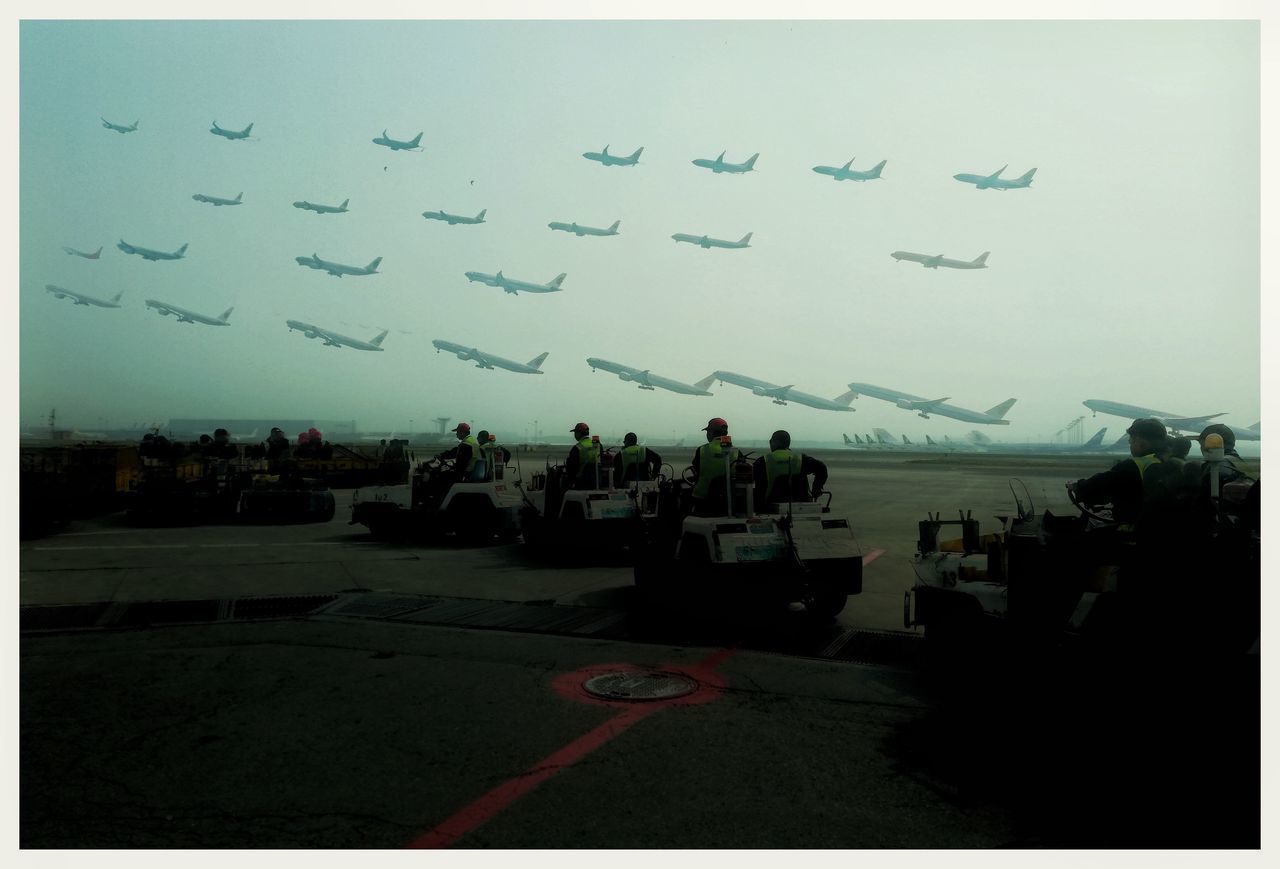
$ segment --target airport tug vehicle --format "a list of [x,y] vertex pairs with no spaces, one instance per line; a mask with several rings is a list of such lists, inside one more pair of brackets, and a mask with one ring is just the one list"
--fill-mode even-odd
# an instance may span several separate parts
[[486,451],[484,480],[466,481],[457,479],[453,460],[436,458],[420,463],[415,467],[410,480],[410,504],[406,506],[390,500],[388,492],[375,490],[371,497],[361,499],[359,490],[353,497],[351,524],[364,524],[373,537],[391,540],[443,540],[448,538],[472,545],[494,542],[511,543],[519,533],[521,497],[512,482],[506,479],[506,468],[493,451]]
[[[594,473],[594,483],[584,488],[580,481],[570,480],[562,464],[547,464],[544,471],[533,474],[524,489],[524,505],[521,512],[521,527],[525,544],[537,555],[602,559],[631,557],[642,540],[641,522],[656,515],[660,489],[669,477],[660,475],[658,481],[613,481],[612,452],[601,449],[599,461],[588,474]],[[599,436],[591,438],[599,445]]]
[[862,554],[847,516],[832,511],[830,492],[824,501],[788,501],[765,503],[756,510],[754,481],[747,461],[732,462],[732,439],[727,436],[720,439],[725,451],[724,503],[708,511],[721,515],[694,515],[689,508],[691,485],[689,478],[662,486],[654,515],[644,518],[644,542],[634,568],[634,581],[642,593],[658,598],[673,598],[714,609],[777,607],[799,602],[811,617],[830,619],[845,609],[848,597],[862,592]]

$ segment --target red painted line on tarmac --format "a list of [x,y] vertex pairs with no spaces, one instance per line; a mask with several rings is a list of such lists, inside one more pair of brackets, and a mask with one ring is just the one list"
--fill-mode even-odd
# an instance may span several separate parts
[[881,556],[885,554],[886,550],[882,549],[875,549],[863,556],[862,561],[862,566],[865,567]]
[[[438,849],[450,847],[459,839],[498,815],[514,802],[556,774],[581,760],[651,714],[668,706],[704,702],[717,697],[724,683],[711,672],[735,653],[736,647],[720,649],[696,665],[680,669],[695,675],[703,687],[692,694],[667,700],[637,703],[596,700],[605,705],[623,707],[623,711],[545,758],[519,775],[494,788],[443,822],[405,846],[411,849]],[[568,680],[580,680],[584,673],[612,672],[621,669],[653,672],[633,665],[596,666],[559,677],[554,686],[559,693],[568,694]]]

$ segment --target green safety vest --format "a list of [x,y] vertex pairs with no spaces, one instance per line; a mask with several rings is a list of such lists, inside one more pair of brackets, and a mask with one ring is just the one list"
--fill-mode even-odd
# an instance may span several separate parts
[[800,476],[803,457],[802,453],[794,453],[787,449],[779,449],[765,454],[764,458],[766,477],[766,498],[772,490],[775,479],[785,476],[792,475]]
[[[704,498],[708,496],[714,483],[725,476],[725,465],[724,461],[725,453],[720,441],[716,439],[703,445],[698,449],[699,463],[698,478],[693,490],[693,498]],[[736,461],[739,456],[738,450],[733,447],[731,461]]]
[[[1153,452],[1142,456],[1131,457],[1138,468],[1140,473],[1140,477],[1145,483],[1145,474],[1150,467],[1156,464],[1160,464],[1162,462]],[[1131,523],[1125,523],[1118,526],[1118,530],[1127,531],[1131,531],[1135,530],[1135,526]]]
[[477,465],[483,463],[483,457],[477,440],[474,435],[469,435],[460,442],[469,446],[471,451],[470,459],[466,467],[462,469],[462,473],[467,477],[471,476]]
[[637,475],[637,479],[647,478],[645,461],[646,459],[646,448],[638,445],[631,446],[626,446],[621,449],[622,465],[622,478],[626,480],[627,474],[627,470],[630,465],[637,465],[641,468]]
[[589,436],[583,438],[577,442],[577,446],[579,455],[579,463],[580,467],[599,463],[601,451],[600,447]]

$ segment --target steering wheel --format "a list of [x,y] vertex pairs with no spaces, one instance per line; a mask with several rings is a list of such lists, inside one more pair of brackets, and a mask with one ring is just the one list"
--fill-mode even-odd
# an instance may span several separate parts
[[1109,510],[1102,512],[1095,511],[1091,506],[1084,503],[1079,497],[1075,489],[1071,484],[1066,484],[1069,499],[1073,506],[1077,508],[1083,516],[1096,522],[1107,525],[1112,525],[1116,524]]

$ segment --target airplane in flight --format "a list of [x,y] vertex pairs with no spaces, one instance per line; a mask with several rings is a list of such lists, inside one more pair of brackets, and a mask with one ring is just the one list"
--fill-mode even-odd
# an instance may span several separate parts
[[372,139],[373,143],[387,147],[393,150],[423,150],[419,144],[423,134],[422,132],[418,133],[413,139],[406,141],[395,140],[389,137],[385,128],[382,136]]
[[869,170],[861,171],[849,169],[853,161],[852,159],[842,167],[816,166],[811,170],[816,173],[830,176],[836,181],[850,180],[859,181],[881,179],[881,172],[887,161],[883,160]]
[[897,261],[905,260],[920,263],[926,268],[936,269],[940,267],[959,269],[987,269],[986,260],[990,252],[985,252],[972,261],[965,261],[947,258],[940,254],[933,256],[904,251],[896,251],[890,254]]
[[119,301],[123,295],[123,291],[119,292],[111,300],[104,300],[66,289],[51,284],[47,284],[45,289],[59,299],[70,298],[77,305],[95,306],[107,308],[121,308]]
[[947,404],[948,398],[927,399],[896,390],[857,382],[847,384],[855,398],[865,395],[894,403],[899,407],[915,412],[925,420],[932,414],[975,423],[995,425],[1007,425],[1011,423],[1002,417],[1015,402],[1016,398],[1011,398],[983,412],[974,411]]
[[496,366],[517,373],[532,374],[543,374],[539,367],[550,353],[544,352],[527,363],[521,363],[448,341],[436,339],[431,342],[438,352],[444,351],[454,353],[460,360],[477,362],[477,368],[493,370]]
[[[1140,418],[1158,418],[1173,432],[1186,432],[1197,435],[1213,420],[1224,415],[1224,412],[1199,416],[1186,416],[1140,406],[1096,399],[1089,399],[1081,402],[1096,415],[1099,412],[1132,420]],[[1229,426],[1238,440],[1260,440],[1260,425],[1256,423],[1252,426]]]
[[713,247],[721,248],[738,249],[750,247],[749,241],[754,233],[749,232],[743,238],[736,242],[709,237],[705,235],[699,236],[683,233],[676,233],[671,236],[677,243],[684,242],[695,244],[705,249],[709,249]]
[[582,226],[575,223],[552,222],[547,225],[553,230],[571,232],[580,237],[587,235],[598,236],[611,236],[619,234],[618,229],[621,220],[617,220],[609,228],[605,229],[587,226]]
[[230,206],[242,204],[242,191],[233,199],[229,199],[197,193],[192,196],[193,200],[210,204],[217,206],[222,206],[226,205]]
[[568,273],[562,273],[545,284],[540,284],[507,278],[500,269],[496,275],[489,275],[484,273],[472,271],[465,272],[465,276],[472,282],[480,282],[486,285],[503,289],[507,293],[516,294],[520,291],[535,293],[546,293],[562,291],[561,283]]
[[1006,168],[1008,164],[990,175],[981,175],[965,173],[957,174],[953,176],[958,181],[974,184],[977,189],[996,189],[1001,190],[1026,188],[1030,186],[1033,177],[1037,169],[1033,168],[1023,175],[1016,179],[1000,179],[1000,175]]
[[852,412],[856,410],[849,405],[856,396],[853,391],[847,392],[833,399],[828,399],[796,390],[790,385],[781,386],[765,381],[728,371],[716,371],[694,385],[704,390],[711,382],[717,380],[723,383],[729,383],[749,389],[756,395],[770,398],[775,404],[784,405],[791,401],[819,409],[846,412]]
[[102,246],[92,254],[83,252],[73,248],[64,246],[63,249],[67,254],[80,256],[86,259],[95,260],[99,259],[102,251]]
[[148,299],[145,303],[147,307],[154,308],[162,315],[166,316],[172,314],[178,316],[178,323],[199,323],[214,326],[225,326],[230,325],[227,321],[234,308],[229,308],[217,318],[211,317],[155,300]]
[[605,166],[632,166],[636,165],[643,150],[643,146],[627,157],[623,157],[609,154],[607,144],[601,152],[585,152],[581,155],[586,159],[598,162]]
[[138,121],[135,121],[133,125],[127,126],[116,124],[108,121],[100,116],[100,120],[102,120],[104,128],[106,128],[122,134],[137,131],[138,127]]
[[220,127],[215,120],[209,132],[223,137],[229,140],[239,140],[248,138],[254,123],[250,123],[244,130],[240,131],[227,130]]
[[309,210],[319,214],[342,213],[346,213],[348,210],[349,199],[345,199],[339,206],[334,206],[312,203],[308,201],[297,201],[293,203],[293,207],[305,210]]
[[175,260],[183,258],[189,245],[185,242],[177,251],[170,253],[158,251],[132,245],[121,239],[117,247],[125,253],[138,255],[150,261],[167,260]]
[[377,274],[377,268],[383,257],[375,258],[368,266],[364,267],[353,266],[321,260],[315,253],[310,257],[303,256],[295,257],[295,261],[301,266],[325,271],[329,274],[340,278],[345,275],[362,276]]
[[443,211],[426,211],[421,214],[426,219],[445,221],[450,225],[463,224],[479,224],[485,222],[484,217],[488,209],[483,209],[474,217],[469,217],[451,214]]
[[697,158],[691,161],[696,166],[710,169],[717,174],[724,173],[731,173],[738,174],[752,171],[759,154],[754,154],[743,163],[737,164],[724,162],[724,154],[727,152],[723,152],[713,160],[702,158]]
[[390,330],[384,330],[378,335],[368,341],[364,341],[346,336],[326,329],[299,321],[290,319],[285,322],[290,331],[301,331],[308,338],[322,338],[324,346],[346,346],[365,351],[382,351],[381,343],[387,335]]
[[617,375],[623,382],[636,382],[639,389],[652,391],[658,388],[681,394],[694,395],[713,395],[702,385],[692,385],[651,373],[648,369],[640,369],[596,357],[589,357],[586,361],[594,371],[601,369]]

